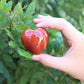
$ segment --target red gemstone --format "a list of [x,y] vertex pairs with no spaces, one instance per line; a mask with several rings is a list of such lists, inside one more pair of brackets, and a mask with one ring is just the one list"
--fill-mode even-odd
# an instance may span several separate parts
[[48,43],[49,37],[47,30],[46,30],[42,28],[38,28],[34,30],[28,29],[26,29],[22,32],[21,39],[24,46],[27,50],[34,54],[40,54],[46,47]]

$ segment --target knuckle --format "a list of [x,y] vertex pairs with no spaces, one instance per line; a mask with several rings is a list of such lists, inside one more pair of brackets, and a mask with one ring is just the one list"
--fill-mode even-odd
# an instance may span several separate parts
[[60,18],[60,20],[62,23],[66,23],[67,22],[64,18]]
[[77,47],[81,46],[80,47],[82,46],[83,48],[84,40],[84,35],[82,33],[78,35],[80,36],[76,38],[78,38],[78,42],[76,44]]

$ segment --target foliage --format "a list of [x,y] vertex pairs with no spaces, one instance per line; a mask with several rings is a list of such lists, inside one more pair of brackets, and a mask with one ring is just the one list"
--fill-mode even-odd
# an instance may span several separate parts
[[[31,58],[32,54],[26,50],[22,44],[21,39],[21,34],[23,30],[27,28],[31,29],[35,29],[35,24],[31,21],[35,18],[36,18],[39,13],[42,14],[46,15],[46,13],[47,13],[53,16],[62,17],[66,19],[79,29],[81,31],[84,33],[84,23],[83,25],[84,19],[83,20],[84,14],[83,5],[84,1],[82,0],[73,1],[71,0],[11,0],[1,0],[0,3],[0,84],[81,84],[80,81],[75,79],[71,77],[65,73],[58,70],[47,67],[37,62],[31,60]],[[49,42],[46,48],[43,52],[44,53],[50,54],[54,56],[59,56],[63,55],[65,51],[65,46],[64,48],[62,36],[60,32],[56,30],[52,29],[47,29],[49,33]]]

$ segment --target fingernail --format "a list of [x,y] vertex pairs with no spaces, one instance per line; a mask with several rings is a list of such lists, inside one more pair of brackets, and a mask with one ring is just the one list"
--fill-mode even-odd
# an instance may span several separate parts
[[33,55],[32,58],[32,60],[39,61],[40,61],[40,55]]
[[33,19],[33,23],[35,20],[37,19]]
[[32,20],[37,20],[37,18],[36,18]]
[[40,27],[42,25],[38,24],[37,23],[36,27]]
[[38,15],[39,18],[39,16],[43,17],[43,15]]

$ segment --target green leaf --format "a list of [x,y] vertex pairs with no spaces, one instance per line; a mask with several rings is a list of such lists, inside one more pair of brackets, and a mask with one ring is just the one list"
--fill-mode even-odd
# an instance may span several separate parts
[[48,83],[43,83],[43,81],[47,79],[45,79],[46,76],[44,72],[37,71],[39,72],[35,72],[32,77],[31,82],[31,84],[37,84],[38,80],[40,80],[40,83],[38,84],[46,84]]
[[4,67],[0,59],[0,73],[3,73],[3,67]]
[[84,84],[83,80],[82,82],[81,80],[81,84]]
[[25,74],[23,75],[21,79],[19,84],[27,84],[27,83],[29,76],[29,70],[26,70]]
[[9,23],[8,19],[6,18],[8,17],[3,16],[2,21],[1,20],[2,25],[5,25]]
[[2,19],[3,15],[1,13],[0,16],[0,22]]
[[28,16],[32,16],[32,15],[35,11],[35,2],[31,2],[27,8],[25,15]]
[[11,32],[8,31],[7,34],[10,38],[14,40],[14,38],[11,33]]
[[2,10],[1,1],[0,3],[0,12]]
[[84,35],[84,24],[82,27],[82,32]]
[[60,77],[64,74],[60,71],[55,69],[51,69],[50,71],[50,75],[51,73],[52,75],[58,77]]
[[14,41],[9,41],[9,46],[13,48],[16,48],[17,47]]
[[31,16],[25,16],[20,20],[25,21],[29,19],[33,17]]
[[3,74],[5,78],[9,78],[9,73],[6,67],[4,67],[3,70]]
[[53,9],[51,5],[49,4],[47,4],[47,9],[50,11],[54,10]]
[[4,66],[3,65],[1,61],[0,62],[0,73],[2,73],[6,79],[7,78],[9,77],[9,74],[7,68]]
[[8,4],[7,2],[5,7],[3,7],[2,11],[5,13],[9,12],[11,10],[12,6],[12,1],[9,1]]
[[58,9],[58,12],[60,16],[64,18],[65,16],[66,18],[66,12],[60,9]]
[[10,73],[10,77],[8,78],[6,82],[8,83],[6,84],[13,84],[14,82],[13,83],[14,78],[14,74],[12,73]]
[[50,54],[52,51],[52,44],[50,40],[49,40],[48,44],[46,48],[47,53]]
[[22,56],[23,57],[27,58],[31,58],[31,54],[23,50],[24,49],[17,48],[17,50],[18,54]]
[[11,56],[7,54],[4,54],[2,57],[5,62],[13,62],[13,60]]
[[1,7],[3,8],[5,6],[6,2],[6,0],[1,0]]
[[11,68],[12,69],[17,69],[17,67],[15,63],[13,62],[6,62],[7,67]]
[[0,49],[3,48],[7,47],[7,45],[5,41],[1,40],[0,41]]
[[51,76],[49,76],[47,77],[48,83],[49,84],[56,84],[54,80]]
[[4,81],[5,79],[6,78],[2,75],[4,74],[0,75],[0,83]]
[[20,17],[24,16],[23,15],[22,3],[20,2],[18,2],[18,3],[15,7],[13,11],[15,13],[13,14],[17,16],[19,14]]
[[14,38],[10,31],[7,29],[4,30],[6,31],[8,36],[13,40],[14,40]]
[[52,39],[53,37],[57,31],[56,29],[51,29],[50,36]]

